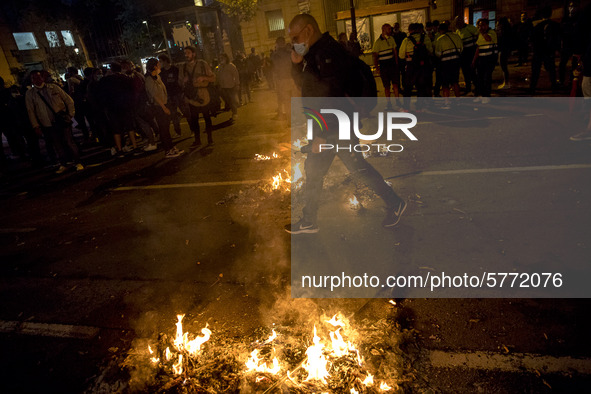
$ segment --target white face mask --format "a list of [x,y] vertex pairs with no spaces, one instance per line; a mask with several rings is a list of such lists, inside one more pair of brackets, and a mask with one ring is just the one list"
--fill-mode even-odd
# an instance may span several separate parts
[[306,43],[293,43],[293,48],[296,53],[301,56],[304,56],[308,53],[309,49]]

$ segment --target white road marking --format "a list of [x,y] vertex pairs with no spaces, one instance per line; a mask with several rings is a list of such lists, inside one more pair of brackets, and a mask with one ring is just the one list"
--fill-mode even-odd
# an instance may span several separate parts
[[526,353],[515,353],[506,355],[490,352],[476,351],[478,352],[448,352],[436,350],[429,351],[429,360],[432,366],[436,367],[451,368],[463,368],[485,370],[499,370],[505,372],[522,372],[525,370],[532,372],[536,371],[547,374],[552,373],[559,373],[566,374],[574,372],[587,375],[591,375],[591,359],[567,357],[554,357],[550,356]]
[[[568,374],[574,372],[591,376],[591,360],[583,358],[563,357],[557,357],[527,353],[516,353],[505,355],[492,352],[477,351],[473,352],[449,352],[437,350],[433,350],[428,353],[428,361],[433,367],[446,368],[463,368],[485,370],[496,370],[504,372],[521,372],[525,371],[532,372],[537,371],[541,373],[557,373]],[[97,327],[47,323],[8,321],[0,321],[0,333],[4,333],[35,336],[62,338],[85,339],[91,339],[97,336],[101,329]]]
[[[570,170],[583,169],[591,169],[591,164],[572,164],[568,165],[557,165],[535,166],[513,167],[488,168],[476,169],[449,170],[427,171],[422,171],[408,175],[434,176],[445,175],[460,175],[469,174],[492,173],[517,172],[538,171]],[[224,186],[249,185],[269,181],[262,179],[258,180],[228,181],[216,182],[206,182],[175,184],[167,184],[140,186],[124,186],[111,189],[113,191],[157,190],[187,188],[213,187]]]
[[[492,117],[474,118],[467,118],[449,119],[438,121],[434,121],[418,122],[417,125],[434,124],[448,123],[467,122],[471,122],[481,120],[495,120],[513,118],[517,118],[514,116],[500,116],[496,117]],[[544,114],[525,114],[524,117],[531,117],[544,116]]]
[[64,338],[90,339],[94,337],[99,333],[100,329],[96,327],[68,325],[64,324],[42,323],[29,322],[7,321],[0,321],[0,333],[5,333],[38,336]]
[[481,173],[491,173],[514,172],[537,171],[567,170],[582,169],[591,169],[591,164],[571,164],[569,165],[557,165],[535,166],[511,167],[490,168],[474,169],[451,170],[429,171],[424,171],[417,173],[420,175],[430,176],[441,175],[476,174]]

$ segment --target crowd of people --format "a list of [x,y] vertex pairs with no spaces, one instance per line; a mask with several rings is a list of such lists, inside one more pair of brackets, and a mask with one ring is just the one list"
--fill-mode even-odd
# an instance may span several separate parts
[[[79,172],[85,168],[80,159],[80,147],[98,144],[109,150],[114,157],[138,156],[162,148],[165,158],[176,158],[185,152],[174,146],[173,139],[181,135],[181,117],[185,117],[194,136],[193,149],[201,146],[200,116],[204,119],[208,146],[213,144],[213,128],[212,117],[226,110],[231,111],[230,122],[236,118],[238,107],[251,101],[251,85],[261,83],[262,60],[253,49],[249,57],[236,53],[234,65],[227,54],[220,55],[219,62],[215,68],[202,59],[197,58],[197,49],[191,46],[184,48],[185,62],[177,68],[166,54],[147,60],[144,71],[127,59],[99,68],[90,67],[83,70],[83,75],[74,67],[68,67],[64,79],[54,77],[46,70],[32,70],[21,85],[6,86],[0,77],[0,108],[4,121],[0,128],[7,141],[13,156],[29,160],[36,166],[56,165],[58,175],[73,167]],[[7,160],[4,149],[0,149],[2,164]],[[80,138],[74,138],[73,127],[80,131]]]
[[[524,11],[521,15],[521,20],[514,25],[507,17],[499,18],[494,29],[488,19],[482,18],[477,21],[475,26],[467,23],[461,18],[440,23],[436,20],[425,24],[411,23],[408,29],[408,35],[401,31],[398,23],[383,25],[381,34],[373,44],[373,63],[383,85],[386,97],[394,96],[397,102],[401,91],[404,98],[409,98],[412,90],[416,89],[419,97],[440,96],[446,97],[444,109],[449,109],[451,101],[447,100],[452,90],[456,96],[460,96],[460,70],[463,77],[465,94],[473,93],[477,102],[488,103],[492,92],[492,75],[496,66],[500,63],[504,79],[497,89],[511,88],[508,61],[513,52],[518,52],[518,66],[525,66],[529,59],[531,48],[531,75],[528,94],[535,95],[538,84],[542,64],[549,75],[551,90],[558,94],[560,88],[572,85],[575,76],[581,72],[580,59],[588,46],[589,36],[582,16],[575,4],[571,3],[561,23],[551,20],[552,9],[548,7],[540,8],[537,21],[532,22]],[[340,43],[355,56],[352,43],[341,36]],[[408,99],[403,99],[402,107],[408,110]],[[560,59],[558,76],[556,70],[557,55]],[[567,76],[567,66],[570,61],[572,66]],[[579,93],[575,87],[572,95]],[[424,105],[419,102],[418,110]]]
[[[68,68],[64,82],[52,79],[48,71],[33,70],[22,86],[5,87],[0,79],[0,107],[4,121],[1,127],[13,155],[30,159],[34,165],[59,164],[58,173],[65,172],[69,164],[82,171],[85,165],[80,161],[80,145],[86,143],[99,143],[117,157],[134,156],[157,150],[159,144],[166,158],[178,157],[184,152],[174,146],[173,139],[181,134],[180,119],[184,115],[195,138],[191,148],[201,147],[200,117],[204,120],[208,146],[213,144],[213,118],[221,111],[222,102],[232,121],[238,116],[238,107],[252,102],[251,89],[265,79],[268,87],[277,93],[277,118],[291,122],[290,98],[302,94],[301,81],[294,80],[294,56],[300,49],[296,41],[286,42],[285,37],[278,37],[270,54],[259,56],[253,47],[248,56],[237,52],[232,58],[222,53],[213,65],[199,58],[197,49],[191,46],[184,48],[185,62],[175,66],[166,54],[148,60],[145,72],[128,60],[111,63],[108,67],[84,69],[82,76],[75,67]],[[445,97],[443,109],[451,109],[450,95],[474,95],[474,100],[486,104],[492,93],[492,72],[499,63],[505,79],[497,89],[510,88],[508,60],[513,53],[517,54],[517,66],[532,65],[528,94],[535,94],[542,64],[547,71],[553,92],[570,83],[574,88],[570,94],[591,96],[590,80],[591,70],[583,68],[584,60],[590,58],[588,24],[582,23],[587,15],[580,12],[572,1],[561,23],[551,20],[551,8],[542,8],[536,21],[532,22],[524,12],[519,22],[514,24],[506,17],[499,18],[494,30],[489,20],[481,18],[472,26],[459,17],[450,22],[411,23],[406,34],[397,23],[384,25],[371,50],[375,76],[380,76],[386,98],[393,97],[393,104],[409,112],[411,95],[415,90],[418,98],[415,110],[422,111],[428,103],[423,97]],[[348,36],[341,32],[337,41],[353,58],[362,56],[361,47],[354,32]],[[72,132],[73,118],[82,135],[81,141],[74,138]],[[574,83],[581,72],[585,77],[578,87]],[[460,72],[464,83],[464,93],[460,88]],[[590,133],[574,138],[591,139]],[[45,141],[45,150],[41,149],[40,140]],[[0,159],[6,159],[2,148]],[[557,55],[560,60],[556,71]]]

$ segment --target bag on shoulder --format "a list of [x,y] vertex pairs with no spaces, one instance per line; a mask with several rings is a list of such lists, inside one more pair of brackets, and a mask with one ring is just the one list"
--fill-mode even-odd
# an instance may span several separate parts
[[370,66],[358,57],[349,55],[351,67],[351,78],[352,85],[349,93],[353,97],[363,97],[368,99],[364,100],[364,109],[370,112],[377,104],[377,86]]
[[424,42],[425,36],[424,33],[420,35],[420,39],[418,43],[412,35],[409,36],[409,40],[413,43],[413,52],[412,59],[411,63],[415,66],[423,66],[429,64],[430,55],[428,50]]

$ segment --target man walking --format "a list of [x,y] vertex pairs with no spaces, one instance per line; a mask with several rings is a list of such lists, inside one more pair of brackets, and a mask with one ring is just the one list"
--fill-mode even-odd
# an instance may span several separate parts
[[[356,96],[351,88],[354,81],[359,74],[355,69],[354,58],[335,40],[327,33],[322,34],[316,20],[310,14],[298,14],[289,24],[289,35],[293,44],[292,60],[297,68],[303,97],[331,97]],[[352,174],[358,177],[381,197],[386,204],[388,212],[382,224],[386,227],[391,227],[397,224],[407,205],[386,183],[378,172],[364,158],[362,153],[355,152],[327,150],[319,151],[320,144],[334,142],[337,137],[336,133],[328,133],[329,129],[338,129],[330,127],[323,134],[317,136],[311,141],[312,147],[305,164],[306,178],[304,189],[305,206],[303,210],[303,218],[296,223],[286,225],[285,230],[291,234],[312,233],[318,232],[317,217],[324,177],[328,171],[334,159],[337,155]]]

